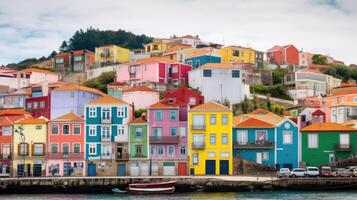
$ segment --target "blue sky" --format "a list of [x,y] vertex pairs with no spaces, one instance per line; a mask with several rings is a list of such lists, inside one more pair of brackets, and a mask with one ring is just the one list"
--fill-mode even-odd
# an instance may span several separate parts
[[46,56],[53,50],[57,50],[62,41],[68,39],[76,30],[90,26],[101,29],[124,29],[139,34],[145,34],[156,37],[167,37],[171,35],[198,34],[203,40],[221,43],[248,46],[264,51],[276,44],[285,44],[292,43],[298,48],[306,51],[330,55],[339,60],[343,60],[348,64],[357,63],[357,54],[355,49],[357,45],[357,0],[251,0],[151,0],[100,0],[75,0],[48,1],[36,0],[27,1],[19,0],[0,0],[0,65],[19,61],[25,58]]

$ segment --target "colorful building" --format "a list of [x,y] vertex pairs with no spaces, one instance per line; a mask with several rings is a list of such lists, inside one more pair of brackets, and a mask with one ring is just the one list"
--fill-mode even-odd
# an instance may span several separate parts
[[48,122],[47,139],[47,149],[46,172],[46,176],[85,176],[85,162],[84,153],[85,147],[84,122],[83,118],[73,113],[69,113],[54,119]]
[[282,46],[277,45],[267,50],[267,58],[269,63],[274,64],[279,66],[282,65],[299,65],[299,52],[297,48],[294,45],[291,44]]
[[163,54],[167,49],[169,45],[168,44],[172,41],[169,39],[154,39],[152,42],[144,45],[145,51],[147,53],[149,53],[154,56],[159,56]]
[[130,105],[118,99],[116,99],[110,96],[105,96],[89,102],[85,106],[85,121],[86,139],[85,156],[87,164],[87,176],[102,176],[117,175],[122,176],[127,175],[127,162],[129,159],[129,150],[128,143],[129,139],[128,134],[128,124],[131,118],[132,114]]
[[142,115],[142,116],[131,121],[129,125],[129,171],[131,176],[148,176],[150,172],[149,168],[150,164],[149,159],[149,137],[148,133],[146,115]]
[[46,167],[46,156],[47,124],[47,119],[43,118],[24,118],[15,122],[14,126],[13,145],[13,176],[44,176]]
[[221,56],[222,63],[230,63],[234,62],[241,63],[249,63],[254,65],[255,64],[256,64],[255,58],[256,60],[255,50],[251,48],[244,47],[238,46],[227,46],[229,47],[225,47],[219,50],[219,52]]
[[95,59],[96,65],[100,66],[105,65],[119,63],[125,63],[130,61],[130,50],[116,45],[106,45],[99,47],[95,48]]
[[95,56],[94,52],[87,50],[74,50],[76,51],[65,52],[61,52],[57,54],[54,58],[53,67],[55,71],[56,72],[60,74],[65,75],[71,73],[83,72],[94,66]]
[[205,49],[201,49],[194,52],[185,56],[185,63],[192,66],[192,69],[194,69],[206,64],[207,63],[221,63],[221,56],[217,53],[212,50]]
[[293,168],[299,167],[299,156],[298,152],[299,146],[299,133],[297,124],[290,120],[291,119],[281,117],[263,109],[258,109],[248,114],[241,115],[234,118],[233,131],[233,139],[234,159],[238,159],[247,160],[255,163],[269,166],[279,168],[283,167],[292,169]]
[[171,92],[168,92],[166,96],[164,98],[165,100],[174,99],[181,101],[185,103],[191,107],[189,108],[192,108],[199,105],[204,103],[204,96],[202,96],[199,92],[189,88],[185,86],[183,86]]
[[331,107],[331,122],[337,123],[341,124],[347,121],[354,120],[356,120],[357,118],[357,102],[353,102],[345,102]]
[[150,151],[151,175],[178,175],[180,176],[188,174],[188,167],[187,129],[187,115],[188,105],[185,103],[175,99],[171,99],[167,100],[163,100],[150,106],[148,110],[149,147]]
[[119,82],[115,82],[107,84],[107,91],[108,95],[112,96],[113,97],[118,99],[122,99],[123,92],[124,90],[129,88],[129,86],[127,84]]
[[83,86],[71,84],[67,84],[52,90],[50,94],[51,96],[50,100],[51,100],[50,106],[51,114],[51,119],[59,117],[71,112],[75,113],[76,115],[83,116],[84,106],[87,103],[98,98],[106,95],[106,94],[98,90],[91,88]]
[[190,175],[233,175],[233,163],[232,159],[233,155],[232,140],[232,110],[224,106],[214,102],[209,102],[204,104],[203,104],[189,110],[188,119],[189,134],[188,135],[189,157]]
[[304,165],[309,166],[318,166],[336,162],[349,158],[357,152],[357,130],[353,128],[339,124],[335,123],[315,123],[302,129],[301,130],[301,143],[302,161]]
[[155,90],[145,86],[133,86],[123,91],[122,98],[123,101],[128,102],[128,103],[133,105],[135,110],[140,109],[146,109],[151,105],[159,101],[160,100],[160,96],[159,92]]

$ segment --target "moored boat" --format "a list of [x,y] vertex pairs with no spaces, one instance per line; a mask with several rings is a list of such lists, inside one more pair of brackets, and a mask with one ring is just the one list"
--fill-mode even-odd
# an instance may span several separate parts
[[163,182],[153,183],[141,183],[129,184],[129,192],[132,194],[170,194],[174,192],[175,188],[176,180],[172,181]]

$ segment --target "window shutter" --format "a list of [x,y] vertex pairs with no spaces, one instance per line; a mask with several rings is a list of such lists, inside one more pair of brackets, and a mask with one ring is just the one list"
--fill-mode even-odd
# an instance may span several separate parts
[[20,150],[21,148],[20,149],[21,143],[19,143],[18,146],[17,153],[19,157],[21,154]]
[[34,144],[31,144],[31,156],[34,156]]
[[43,154],[41,155],[45,156],[46,154],[46,147],[45,149],[46,145],[45,144],[41,144],[43,145]]

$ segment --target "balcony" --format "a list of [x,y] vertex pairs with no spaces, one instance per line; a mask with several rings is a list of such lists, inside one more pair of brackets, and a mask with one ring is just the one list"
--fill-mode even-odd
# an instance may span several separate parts
[[110,118],[108,119],[102,118],[101,121],[102,124],[110,124],[111,123],[111,119]]
[[234,142],[234,148],[241,149],[246,149],[246,148],[250,149],[259,148],[272,148],[274,147],[274,143],[270,141],[257,141],[253,142],[243,143],[238,142]]
[[204,150],[205,148],[205,143],[192,143],[192,149],[195,150]]
[[148,156],[141,154],[135,154],[131,157],[134,158],[145,158]]
[[55,160],[58,159],[75,159],[77,160],[84,159],[84,153],[82,152],[78,153],[70,152],[67,153],[60,152],[56,153],[48,153],[47,155],[48,157],[46,158]]
[[338,152],[349,152],[353,149],[352,148],[351,144],[336,144],[335,146],[335,150]]
[[206,128],[206,126],[204,125],[191,125],[191,129],[194,130],[205,130]]
[[150,136],[150,138],[149,139],[151,144],[178,144],[179,142],[179,136]]
[[10,154],[0,154],[0,160],[11,160],[12,159],[12,155]]
[[117,154],[116,156],[116,160],[129,160],[129,154],[128,153],[124,153],[122,154]]
[[112,154],[110,153],[102,153],[101,155],[101,159],[112,159]]
[[101,141],[104,142],[111,142],[111,136],[106,134],[105,135],[101,135]]

